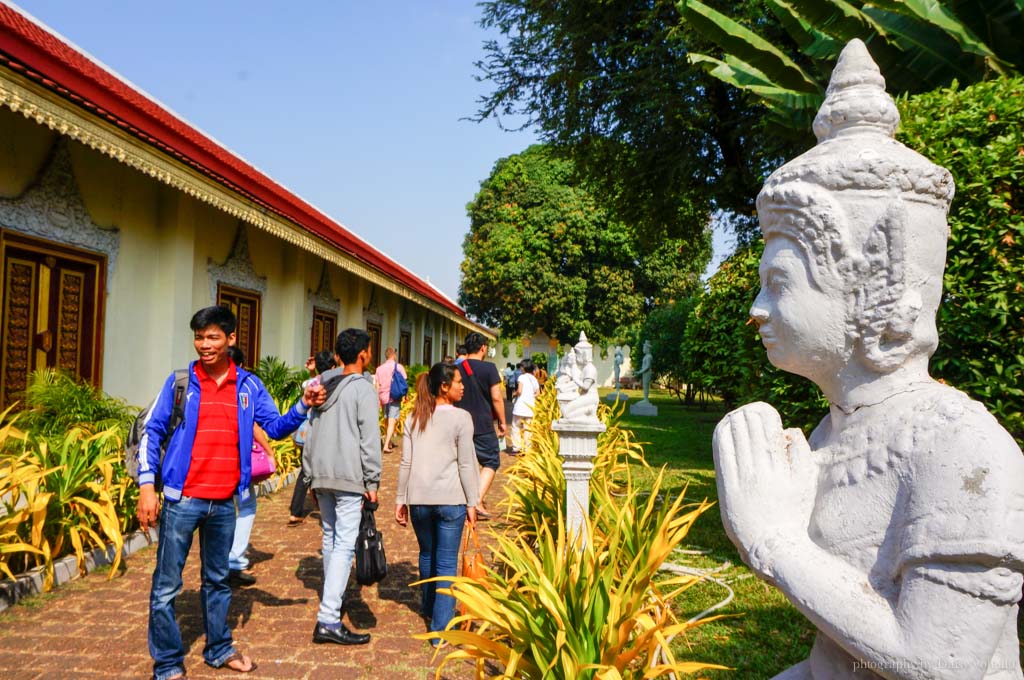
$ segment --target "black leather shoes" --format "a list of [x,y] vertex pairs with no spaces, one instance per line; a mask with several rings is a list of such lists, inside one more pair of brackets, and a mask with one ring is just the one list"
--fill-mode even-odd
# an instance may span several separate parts
[[349,630],[342,624],[339,629],[335,630],[325,627],[318,622],[315,626],[313,634],[313,642],[318,644],[325,643],[332,643],[344,645],[359,645],[368,643],[371,637],[370,634],[360,634],[354,633]]
[[233,569],[229,571],[229,584],[234,587],[254,585],[258,579],[248,570],[235,570]]

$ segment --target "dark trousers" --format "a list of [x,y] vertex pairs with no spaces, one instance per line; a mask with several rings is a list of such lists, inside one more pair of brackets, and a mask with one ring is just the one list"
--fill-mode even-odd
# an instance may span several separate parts
[[294,485],[290,506],[290,514],[294,517],[305,517],[305,503],[309,490],[310,479],[306,475],[304,470],[300,469]]

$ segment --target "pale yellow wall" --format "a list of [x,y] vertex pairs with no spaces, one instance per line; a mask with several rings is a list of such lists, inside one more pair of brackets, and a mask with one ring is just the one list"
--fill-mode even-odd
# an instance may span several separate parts
[[[77,192],[91,220],[100,227],[118,230],[118,252],[107,284],[103,341],[102,386],[105,391],[140,406],[148,402],[171,370],[184,366],[195,357],[188,321],[197,309],[213,304],[209,271],[210,262],[220,265],[230,256],[239,227],[246,229],[253,270],[265,280],[266,289],[262,299],[261,356],[276,355],[292,365],[301,365],[309,353],[312,297],[319,285],[324,260],[218,210],[77,142],[67,141]],[[440,359],[442,337],[448,336],[450,354],[469,329],[439,314],[375,285],[333,264],[327,267],[332,293],[337,299],[338,328],[365,327],[365,311],[373,292],[374,308],[382,313],[383,344],[398,347],[402,317],[411,322],[413,363],[421,363],[424,330],[432,329],[434,360]],[[51,156],[58,136],[39,125],[0,107],[0,197],[16,199],[35,181]]]
[[0,198],[14,198],[21,195],[38,175],[49,156],[57,137],[56,133],[27,119],[22,115],[5,108],[0,108]]

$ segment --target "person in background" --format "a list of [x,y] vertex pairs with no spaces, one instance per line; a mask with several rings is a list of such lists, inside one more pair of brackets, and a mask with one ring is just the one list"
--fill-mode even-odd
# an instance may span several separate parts
[[[189,366],[188,395],[181,424],[170,432],[175,396],[175,374],[169,375],[149,411],[140,442],[137,517],[143,532],[159,524],[159,537],[149,601],[148,641],[155,680],[172,680],[185,677],[185,649],[175,614],[175,600],[183,585],[182,574],[196,532],[200,533],[201,601],[206,642],[202,655],[208,665],[247,674],[257,668],[254,660],[235,649],[228,620],[231,597],[228,560],[235,527],[234,495],[249,497],[253,424],[259,424],[274,438],[287,436],[302,423],[309,408],[324,403],[324,391],[311,389],[283,416],[259,379],[233,363],[227,354],[227,347],[235,343],[236,316],[226,307],[214,306],[197,311],[189,322],[198,359]],[[158,475],[162,482],[162,504],[155,485]],[[160,452],[167,441],[165,455]]]
[[386,432],[382,451],[389,454],[393,449],[392,441],[396,428],[401,409],[401,401],[392,401],[390,393],[393,377],[396,371],[407,378],[406,368],[398,362],[396,349],[388,346],[385,351],[386,360],[377,367],[374,376],[374,380],[376,385],[380,404],[383,409],[386,422]]
[[456,357],[454,363],[457,366],[467,359],[467,349],[465,344],[461,344],[456,347]]
[[[250,567],[251,565],[247,555],[251,533],[254,525],[257,507],[257,501],[254,486],[250,481],[248,497],[243,499],[240,495],[235,495],[236,515],[234,538],[229,555],[229,583],[234,587],[254,585],[257,579]],[[273,450],[263,431],[255,424],[253,430],[253,448],[261,446],[272,459]],[[244,353],[236,345],[228,346],[228,355],[237,367],[244,368],[245,362]]]
[[326,401],[314,413],[303,452],[303,467],[308,471],[321,515],[323,567],[324,578],[321,598],[312,639],[314,643],[332,643],[344,645],[367,644],[371,635],[351,632],[341,621],[342,607],[353,560],[364,500],[376,505],[382,466],[378,398],[371,376],[365,370],[373,360],[369,334],[363,329],[349,328],[339,333],[334,351],[341,367],[329,370],[321,376],[321,386],[327,393]]
[[511,381],[514,370],[511,362],[507,362],[506,367],[501,371],[503,382],[505,383],[506,397],[508,401],[512,401],[514,393],[514,386]]
[[457,405],[471,414],[474,424],[474,443],[477,459],[481,467],[480,476],[480,502],[477,515],[485,520],[490,517],[484,502],[487,493],[500,466],[500,448],[499,437],[504,438],[507,432],[504,396],[502,392],[501,381],[496,365],[484,360],[488,350],[487,338],[477,332],[470,332],[465,339],[466,360],[458,365],[465,387],[462,398]]
[[[295,484],[290,505],[290,516],[287,526],[292,527],[299,526],[305,519],[305,501],[309,491],[309,476],[304,468],[300,468]],[[334,353],[330,350],[323,350],[307,360],[305,366],[312,376],[302,384],[303,389],[310,386],[318,387],[320,383],[319,375],[335,367]],[[293,440],[298,447],[300,460],[311,417],[311,412],[305,421],[293,435]]]
[[[464,523],[475,524],[479,493],[479,477],[474,445],[474,423],[469,413],[453,405],[462,399],[465,386],[460,372],[452,363],[437,363],[416,381],[417,398],[414,410],[405,423],[397,487],[395,521],[404,528],[411,519],[419,547],[419,579],[456,576]],[[437,591],[451,586],[449,580],[421,584],[421,613],[429,619],[429,631],[444,631],[454,615],[455,601],[452,596]]]
[[522,374],[517,380],[516,400],[513,406],[512,415],[511,454],[517,454],[526,449],[529,442],[529,435],[528,428],[534,414],[535,399],[541,388],[538,381],[534,376],[535,368],[534,361],[525,358],[522,363]]

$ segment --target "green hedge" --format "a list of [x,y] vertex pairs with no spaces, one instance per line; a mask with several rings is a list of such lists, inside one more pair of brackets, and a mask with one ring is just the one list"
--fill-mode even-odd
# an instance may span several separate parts
[[[1024,190],[1024,82],[1021,77],[980,83],[962,90],[952,87],[899,101],[903,123],[898,139],[952,172],[958,189],[949,216],[950,227],[944,297],[937,317],[941,344],[931,363],[932,374],[981,401],[1020,442],[1024,442]],[[694,382],[734,405],[762,399],[778,407],[788,422],[808,429],[826,412],[820,393],[809,381],[771,368],[752,325],[744,325],[759,287],[757,268],[763,244],[733,254],[710,280],[707,290],[699,297],[678,350]]]

